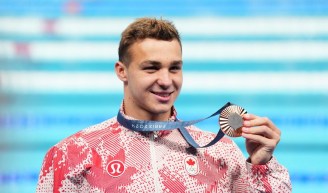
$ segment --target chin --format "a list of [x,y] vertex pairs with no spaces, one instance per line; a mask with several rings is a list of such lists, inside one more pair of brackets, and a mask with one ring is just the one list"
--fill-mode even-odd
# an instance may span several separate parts
[[164,105],[160,104],[161,105],[156,105],[154,109],[153,108],[153,112],[156,112],[156,114],[163,114],[169,112],[171,112],[172,105],[166,104],[168,105]]

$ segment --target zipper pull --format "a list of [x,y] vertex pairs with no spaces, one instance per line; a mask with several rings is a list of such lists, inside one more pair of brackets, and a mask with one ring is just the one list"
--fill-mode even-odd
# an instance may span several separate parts
[[151,138],[153,141],[157,139],[158,138],[158,134],[155,130],[151,135]]

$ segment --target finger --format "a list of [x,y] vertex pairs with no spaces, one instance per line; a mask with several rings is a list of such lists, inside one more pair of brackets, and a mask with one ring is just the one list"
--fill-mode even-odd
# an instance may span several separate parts
[[265,117],[261,117],[251,114],[246,114],[243,116],[244,120],[243,125],[247,127],[254,127],[259,126],[266,125],[274,131],[280,135],[281,133],[281,132],[273,123],[269,118]]
[[259,135],[244,133],[242,133],[242,136],[248,140],[262,144],[268,147],[275,148],[279,141],[280,140],[270,139],[269,139],[263,136]]
[[280,139],[280,135],[279,134],[275,132],[271,129],[266,126],[260,126],[258,127],[244,127],[242,128],[242,132],[248,134],[260,135],[270,139],[275,139],[279,140]]
[[244,122],[245,126],[256,126],[272,124],[271,120],[265,117],[260,117],[255,115],[249,114],[248,116],[243,116],[243,118],[245,117]]
[[259,117],[253,114],[247,113],[241,116],[244,118],[242,119],[247,120],[251,120],[256,118]]

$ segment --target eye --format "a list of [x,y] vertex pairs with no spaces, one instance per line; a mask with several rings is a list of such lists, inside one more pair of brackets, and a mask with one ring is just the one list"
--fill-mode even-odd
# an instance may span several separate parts
[[150,73],[154,72],[158,70],[158,67],[154,66],[147,66],[143,68],[143,70]]
[[175,65],[171,67],[170,70],[170,71],[175,72],[180,71],[182,67],[179,65]]

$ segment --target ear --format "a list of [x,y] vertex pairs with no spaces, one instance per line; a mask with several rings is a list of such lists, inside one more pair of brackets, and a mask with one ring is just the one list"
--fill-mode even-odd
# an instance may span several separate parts
[[126,82],[127,80],[127,70],[126,66],[121,62],[119,61],[115,63],[115,71],[117,76],[121,81]]

